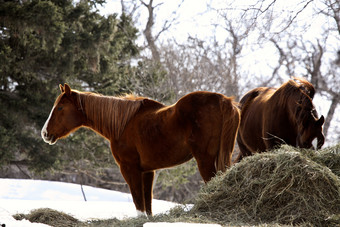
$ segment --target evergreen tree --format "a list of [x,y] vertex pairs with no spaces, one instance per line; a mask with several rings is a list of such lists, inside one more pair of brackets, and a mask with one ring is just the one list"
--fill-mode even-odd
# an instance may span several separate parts
[[[101,93],[114,95],[123,92],[130,92],[133,88],[133,84],[129,82],[136,73],[137,69],[131,66],[131,58],[138,55],[138,48],[135,42],[137,35],[137,29],[133,26],[130,18],[124,15],[119,18],[116,14],[105,17],[99,14],[96,6],[104,2],[99,0],[83,0],[75,2],[67,0],[48,0],[6,1],[0,0],[0,147],[0,167],[10,164],[23,165],[28,166],[38,171],[57,166],[61,167],[78,160],[96,160],[98,166],[102,166],[101,160],[110,166],[114,162],[106,143],[93,133],[83,130],[56,146],[50,146],[44,143],[40,136],[40,131],[59,92],[58,85],[66,82],[79,89],[94,90]],[[65,153],[71,149],[74,153]]]

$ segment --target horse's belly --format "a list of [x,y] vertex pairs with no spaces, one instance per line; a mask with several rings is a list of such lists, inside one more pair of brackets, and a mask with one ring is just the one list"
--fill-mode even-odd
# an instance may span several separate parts
[[155,148],[151,150],[145,151],[140,152],[141,162],[141,167],[145,170],[152,170],[166,168],[178,165],[184,163],[188,161],[193,157],[189,149],[185,147],[175,147],[171,148],[167,147],[158,147],[160,148]]
[[262,130],[262,126],[259,120],[256,121],[254,120],[246,122],[245,122],[240,126],[239,133],[242,139],[243,145],[252,153],[259,151],[264,151],[265,149],[265,145],[264,143],[261,128]]

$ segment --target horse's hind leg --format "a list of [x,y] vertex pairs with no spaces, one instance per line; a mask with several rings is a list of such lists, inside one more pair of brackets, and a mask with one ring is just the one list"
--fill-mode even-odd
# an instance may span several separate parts
[[154,171],[150,172],[145,172],[142,174],[143,180],[143,184],[145,203],[145,208],[147,215],[152,215],[152,195],[153,185],[154,175]]
[[135,164],[121,164],[120,167],[121,172],[124,178],[129,186],[137,212],[145,213],[145,200],[143,190],[142,177],[142,173]]
[[244,157],[252,155],[252,154],[247,148],[244,143],[244,142],[239,133],[238,132],[237,138],[237,140],[236,138],[238,144],[239,150],[240,150],[238,155],[234,162],[235,163],[240,162],[243,158]]

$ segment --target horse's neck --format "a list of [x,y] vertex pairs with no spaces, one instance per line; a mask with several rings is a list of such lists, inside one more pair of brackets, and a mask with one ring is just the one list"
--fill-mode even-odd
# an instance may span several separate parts
[[282,94],[282,90],[276,90],[280,92],[280,93],[277,92],[273,95],[268,103],[269,108],[270,112],[273,116],[274,119],[278,119],[280,121],[275,123],[276,124],[282,124],[283,126],[292,127],[297,127],[296,124],[295,113],[296,115],[296,101],[291,97],[287,96],[283,98],[279,97],[285,94]]
[[80,93],[79,103],[80,107],[81,108],[86,119],[84,123],[84,126],[89,128],[106,138],[109,138],[110,134],[108,129],[106,128],[109,124],[103,124],[104,122],[103,123],[104,108],[100,107],[103,105],[101,100],[99,100],[99,97],[94,95]]
[[126,100],[122,98],[118,98],[106,96],[93,95],[85,94],[81,94],[81,106],[86,117],[86,121],[84,126],[90,128],[101,135],[109,140],[118,139],[130,118],[134,115],[140,105],[139,102],[134,105],[134,101],[130,100]]

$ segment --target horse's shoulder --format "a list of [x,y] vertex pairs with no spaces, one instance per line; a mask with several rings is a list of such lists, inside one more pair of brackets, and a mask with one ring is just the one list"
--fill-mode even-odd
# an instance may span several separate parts
[[273,88],[265,87],[260,87],[253,89],[248,92],[241,98],[240,103],[242,106],[249,102],[253,101],[256,98],[263,95]]
[[252,90],[245,94],[240,101],[241,117],[241,118],[245,118],[248,114],[254,115],[258,115],[263,111],[265,111],[266,104],[268,99],[270,99],[272,95],[275,91],[275,89],[270,87],[260,87]]

